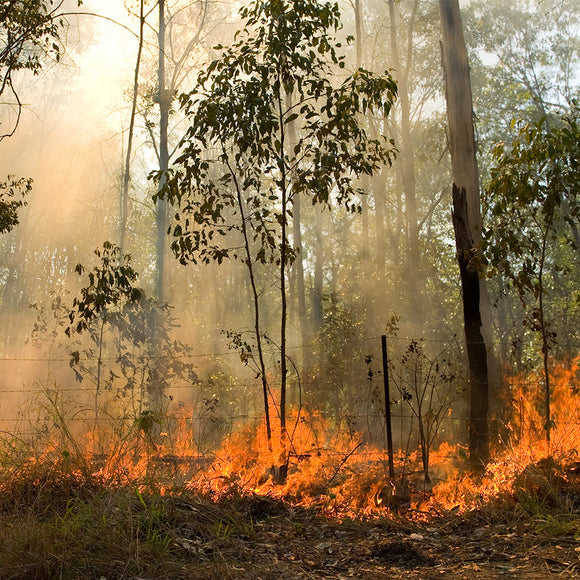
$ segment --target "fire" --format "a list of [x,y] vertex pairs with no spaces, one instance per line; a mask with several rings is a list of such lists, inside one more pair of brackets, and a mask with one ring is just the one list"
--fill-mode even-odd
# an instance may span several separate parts
[[469,510],[491,502],[517,497],[519,492],[532,493],[547,492],[552,478],[559,468],[564,468],[578,459],[580,440],[580,355],[568,361],[554,362],[552,366],[551,416],[553,422],[548,443],[546,436],[544,410],[544,394],[540,374],[534,372],[520,375],[509,380],[513,405],[512,418],[506,426],[507,436],[501,437],[496,443],[492,459],[481,481],[476,481],[471,475],[461,474],[458,470],[445,481],[435,487],[429,502],[423,505],[424,509],[436,508]]
[[288,421],[288,437],[280,437],[280,422],[272,421],[273,438],[268,442],[264,420],[231,434],[215,452],[208,453],[195,444],[193,408],[183,407],[175,410],[161,423],[146,414],[121,428],[98,424],[80,436],[67,430],[49,438],[42,453],[33,462],[62,462],[111,484],[130,484],[142,489],[153,488],[160,493],[171,493],[185,488],[218,498],[233,493],[243,495],[259,494],[287,501],[291,504],[314,507],[324,513],[355,518],[379,515],[401,508],[420,517],[454,511],[471,510],[494,502],[515,500],[519,492],[540,492],[548,489],[550,477],[558,468],[577,460],[580,437],[580,361],[579,357],[553,366],[552,416],[554,420],[550,445],[546,442],[542,406],[543,398],[540,377],[532,373],[511,379],[512,416],[492,450],[493,457],[483,477],[476,479],[464,471],[465,448],[445,442],[431,452],[431,465],[437,483],[432,487],[423,482],[418,451],[407,454],[399,452],[395,458],[396,481],[389,481],[387,453],[315,411],[295,411]]

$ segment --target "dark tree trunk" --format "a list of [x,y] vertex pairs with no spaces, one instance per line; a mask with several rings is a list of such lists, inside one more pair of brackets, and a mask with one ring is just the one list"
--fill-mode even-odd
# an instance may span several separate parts
[[453,188],[453,222],[455,234],[458,262],[460,270],[463,302],[464,324],[469,366],[470,388],[469,450],[471,466],[478,471],[489,460],[488,421],[488,396],[487,351],[481,330],[482,322],[480,311],[480,286],[477,250],[472,237],[468,214],[466,194],[464,189],[459,189],[454,183]]
[[454,183],[453,196],[454,209],[453,218],[463,294],[464,321],[471,385],[469,431],[469,451],[471,467],[479,470],[489,457],[488,418],[489,396],[487,350],[482,331],[482,303],[486,305],[486,319],[489,330],[491,317],[487,300],[481,300],[482,295],[486,297],[484,285],[480,279],[476,254],[481,238],[481,215],[479,193],[479,181],[473,120],[473,108],[469,65],[458,0],[439,0],[441,23],[443,59],[446,84],[446,93],[450,143],[450,150]]

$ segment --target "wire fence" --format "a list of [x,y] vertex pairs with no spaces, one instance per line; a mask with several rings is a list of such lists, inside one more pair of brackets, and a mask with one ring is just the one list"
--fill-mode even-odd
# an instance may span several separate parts
[[[264,424],[264,407],[261,381],[249,364],[239,365],[239,352],[231,350],[201,353],[157,354],[123,351],[122,356],[110,346],[99,355],[93,351],[78,352],[75,356],[65,352],[0,357],[0,435],[32,438],[69,425],[76,434],[100,428],[128,429],[137,424],[151,408],[151,397],[161,395],[163,402],[163,419],[159,430],[182,429],[182,436],[190,437],[194,448],[205,453],[216,450],[227,437],[248,429],[257,429]],[[300,429],[309,431],[309,446],[327,443],[338,434],[368,443],[369,447],[383,449],[386,444],[386,412],[380,336],[367,336],[343,341],[341,352],[320,354],[320,344],[289,346],[290,355],[297,363],[289,373],[288,427],[291,437]],[[389,337],[390,409],[395,451],[406,452],[417,448],[420,428],[426,428],[429,445],[467,440],[468,380],[445,357],[453,349],[453,359],[463,360],[463,345],[457,337],[448,340]],[[520,434],[531,427],[542,429],[542,378],[518,377],[505,382],[499,400],[491,403],[496,432],[510,430]],[[570,363],[570,372],[558,376],[558,398],[568,397],[552,415],[561,430],[580,432],[580,405],[578,361]],[[274,421],[279,420],[280,400],[277,388],[279,377],[275,348],[269,348],[267,354],[272,361],[269,378],[269,408]],[[155,381],[152,368],[168,373]],[[407,349],[412,342],[420,345],[419,349]],[[307,368],[303,373],[295,372],[298,365]]]

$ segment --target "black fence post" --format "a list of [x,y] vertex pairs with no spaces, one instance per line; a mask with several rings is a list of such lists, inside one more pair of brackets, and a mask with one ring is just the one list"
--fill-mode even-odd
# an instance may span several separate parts
[[394,481],[395,476],[394,471],[393,446],[392,433],[391,416],[390,401],[389,386],[388,363],[387,350],[386,335],[381,335],[382,357],[383,367],[384,389],[385,411],[386,425],[389,472],[390,481]]

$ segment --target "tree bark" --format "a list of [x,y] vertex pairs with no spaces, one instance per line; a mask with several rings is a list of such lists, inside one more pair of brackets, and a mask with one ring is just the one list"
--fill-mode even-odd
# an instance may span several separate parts
[[481,302],[482,289],[476,256],[482,237],[479,192],[479,176],[477,168],[470,72],[458,0],[439,0],[441,22],[443,61],[445,75],[450,147],[453,177],[453,218],[463,294],[464,323],[470,380],[469,450],[471,468],[480,469],[489,459],[488,413],[489,395],[487,350],[482,331]]
[[470,388],[469,451],[471,467],[478,470],[489,461],[488,408],[487,350],[481,330],[482,324],[480,312],[480,289],[479,270],[477,260],[477,248],[473,239],[469,221],[466,192],[453,184],[453,222],[456,240],[457,258],[460,270],[463,303],[464,325],[469,366]]
[[[169,113],[171,102],[171,96],[166,89],[165,68],[165,0],[159,0],[159,28],[158,32],[159,50],[158,81],[158,101],[160,113],[159,158],[160,173],[159,190],[164,187],[169,164],[168,139],[168,131]],[[167,293],[165,277],[165,267],[167,227],[167,202],[163,199],[159,199],[156,205],[156,226],[157,232],[156,255],[156,296],[162,302],[167,302]]]
[[481,242],[481,227],[482,223],[479,194],[479,176],[476,158],[476,149],[473,122],[473,107],[469,64],[458,0],[439,0],[441,21],[443,59],[444,71],[446,79],[446,96],[449,128],[450,150],[453,176],[455,184],[466,191],[469,222],[475,243]]
[[[301,212],[301,199],[299,193],[294,193],[291,200],[292,208],[292,224],[293,246],[296,251],[295,260],[293,266],[294,282],[294,286],[296,293],[297,314],[299,322],[302,346],[306,346],[310,340],[310,335],[306,307],[305,285],[304,272],[304,261],[301,225],[302,221]],[[292,152],[298,141],[296,133],[295,123],[293,121],[288,124],[288,150]],[[292,106],[292,99],[291,95],[287,95],[286,100],[286,107],[288,111]],[[292,165],[296,162],[294,157],[292,157]],[[308,349],[302,351],[305,357]]]
[[397,36],[398,26],[394,0],[389,0],[390,34],[390,43],[394,69],[394,76],[397,83],[401,115],[399,133],[400,137],[398,157],[400,161],[401,181],[405,202],[405,217],[407,228],[407,239],[406,274],[410,290],[408,294],[410,310],[418,315],[422,304],[419,277],[419,229],[417,213],[415,162],[412,139],[411,124],[411,104],[409,96],[409,72],[412,64],[413,50],[413,38],[418,4],[418,0],[414,0],[407,35],[406,61],[403,66],[400,56]]
[[139,80],[142,51],[144,40],[144,27],[145,23],[144,4],[144,0],[140,0],[139,31],[139,38],[137,55],[134,73],[134,81],[130,122],[128,136],[127,148],[120,201],[120,229],[119,240],[120,253],[121,259],[125,252],[126,242],[126,235],[129,205],[129,193],[131,162],[134,128],[137,106]]
[[311,296],[312,300],[312,320],[314,333],[317,333],[322,327],[324,320],[323,297],[323,239],[322,223],[324,215],[319,203],[315,205],[315,246],[314,281],[314,285]]

